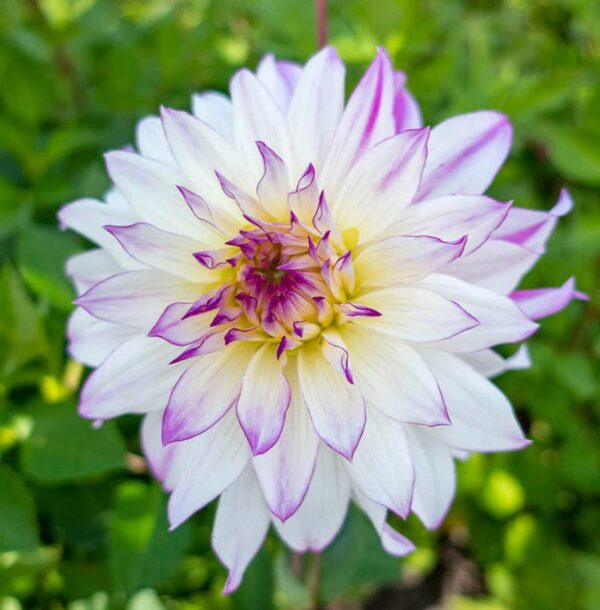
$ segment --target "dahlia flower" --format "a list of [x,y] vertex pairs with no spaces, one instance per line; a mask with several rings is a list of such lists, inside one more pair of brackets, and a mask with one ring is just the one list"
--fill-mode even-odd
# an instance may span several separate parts
[[529,364],[524,348],[504,360],[491,347],[524,341],[539,328],[535,320],[560,310],[576,295],[572,279],[559,288],[519,291],[514,288],[541,255],[555,224],[572,206],[566,190],[550,212],[528,210],[482,195],[507,157],[513,132],[506,116],[488,110],[454,117],[431,129],[422,127],[420,111],[385,52],[380,50],[346,103],[344,99],[344,66],[333,48],[325,48],[303,67],[266,56],[255,73],[242,69],[231,80],[230,97],[213,91],[193,96],[193,114],[167,108],[138,122],[136,148],[107,153],[106,163],[113,185],[104,202],[83,198],[61,209],[60,221],[99,245],[70,259],[67,270],[79,293],[68,331],[71,356],[95,369],[81,390],[80,414],[97,421],[128,413],[144,413],[141,441],[152,471],[170,493],[168,513],[173,528],[219,496],[213,532],[213,549],[230,572],[225,591],[234,591],[271,525],[295,552],[318,551],[330,543],[342,525],[350,500],[367,514],[388,552],[402,557],[414,545],[387,523],[388,510],[404,519],[412,510],[428,528],[436,528],[448,510],[455,488],[454,460],[472,452],[517,450],[528,444],[506,397],[487,378]]

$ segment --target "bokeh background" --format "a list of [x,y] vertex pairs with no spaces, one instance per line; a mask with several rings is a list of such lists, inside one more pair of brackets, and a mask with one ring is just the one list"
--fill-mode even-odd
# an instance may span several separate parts
[[[311,559],[291,558],[273,535],[249,570],[241,590],[229,599],[219,595],[226,575],[210,551],[211,508],[168,535],[164,494],[148,475],[137,438],[139,419],[126,416],[95,431],[75,414],[77,392],[85,372],[64,355],[64,327],[74,295],[62,272],[66,258],[87,246],[81,238],[58,229],[55,215],[60,204],[82,196],[101,196],[108,186],[101,152],[130,144],[136,120],[164,104],[188,109],[191,92],[211,88],[225,90],[232,73],[242,65],[254,66],[265,51],[302,62],[316,50],[313,5],[307,0],[0,0],[0,610],[28,608],[59,610],[293,610],[310,607],[308,589],[297,574],[311,574]],[[534,445],[519,454],[475,456],[459,467],[460,490],[454,506],[439,532],[426,532],[415,518],[400,527],[418,542],[419,550],[403,562],[384,555],[373,532],[360,515],[351,512],[341,535],[322,558],[321,602],[328,610],[418,610],[435,607],[456,610],[598,610],[600,606],[600,329],[598,323],[600,246],[600,3],[594,0],[330,0],[330,39],[349,66],[349,84],[354,84],[379,44],[386,47],[421,102],[426,123],[433,124],[451,115],[482,108],[504,110],[515,124],[514,151],[492,187],[492,195],[524,206],[549,209],[564,184],[571,189],[577,209],[560,223],[547,254],[525,285],[559,285],[571,275],[593,297],[544,322],[542,330],[529,342],[535,365],[530,371],[506,374],[498,382],[510,396]]]

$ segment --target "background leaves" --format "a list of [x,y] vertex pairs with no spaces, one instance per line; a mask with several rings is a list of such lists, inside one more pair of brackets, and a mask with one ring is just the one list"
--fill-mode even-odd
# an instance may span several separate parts
[[[171,534],[166,531],[165,495],[152,480],[140,455],[137,417],[125,417],[96,429],[76,415],[76,395],[85,372],[64,355],[64,327],[74,293],[62,274],[66,257],[88,246],[80,237],[59,231],[55,213],[62,203],[84,196],[102,196],[108,185],[101,153],[131,144],[136,120],[163,104],[188,109],[191,92],[212,88],[225,90],[232,73],[243,65],[254,66],[266,51],[303,62],[315,49],[312,2],[259,0],[0,0],[0,453],[0,609],[133,610],[293,610],[309,606],[311,594],[298,574],[309,575],[311,559],[290,558],[273,534],[250,568],[241,590],[229,599],[219,595],[226,576],[210,549],[211,507]],[[576,200],[576,210],[562,221],[541,264],[525,279],[526,286],[559,285],[572,274],[591,298],[544,322],[542,330],[530,343],[535,367],[529,371],[508,374],[498,382],[509,395],[534,445],[521,453],[473,457],[460,466],[458,497],[440,532],[426,532],[415,519],[395,524],[418,543],[418,551],[402,562],[385,556],[364,517],[352,511],[338,539],[324,555],[320,597],[328,609],[417,610],[438,602],[451,610],[594,610],[600,606],[600,431],[600,332],[598,322],[600,234],[600,3],[582,0],[329,0],[330,38],[348,65],[349,86],[353,85],[379,45],[386,46],[398,68],[405,69],[429,125],[457,113],[488,107],[508,113],[515,127],[515,143],[509,159],[491,189],[495,197],[528,207],[548,209],[566,184]]]

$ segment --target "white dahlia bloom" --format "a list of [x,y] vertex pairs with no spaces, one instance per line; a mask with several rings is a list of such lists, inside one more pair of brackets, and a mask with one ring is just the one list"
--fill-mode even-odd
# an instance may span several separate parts
[[387,510],[404,518],[413,510],[428,528],[437,527],[449,507],[455,488],[454,458],[476,451],[516,450],[528,444],[505,396],[487,379],[505,370],[528,366],[523,348],[506,361],[490,348],[527,339],[539,326],[534,320],[560,310],[576,293],[571,279],[559,289],[514,291],[519,281],[538,259],[557,220],[572,207],[566,191],[549,213],[520,209],[483,195],[508,153],[513,132],[505,116],[487,111],[454,117],[430,130],[422,127],[419,109],[384,51],[380,51],[345,105],[344,66],[332,48],[325,48],[302,67],[266,56],[255,73],[241,69],[231,80],[230,97],[212,91],[193,97],[193,115],[163,107],[160,117],[147,117],[137,125],[137,152],[120,150],[105,156],[113,187],[103,202],[86,198],[67,205],[60,212],[60,221],[100,246],[70,259],[67,268],[80,293],[69,326],[70,354],[95,370],[82,388],[80,413],[98,421],[128,413],[143,413],[143,448],[154,473],[170,492],[169,517],[173,528],[220,495],[213,534],[214,549],[230,572],[226,590],[234,590],[271,525],[294,551],[318,551],[330,543],[341,526],[351,499],[369,516],[387,552],[404,556],[414,545],[386,523]]

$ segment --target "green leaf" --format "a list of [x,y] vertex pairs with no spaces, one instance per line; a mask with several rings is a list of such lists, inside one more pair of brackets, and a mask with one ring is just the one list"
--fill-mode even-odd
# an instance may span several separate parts
[[170,533],[167,518],[165,493],[156,485],[149,486],[139,481],[128,481],[119,486],[116,496],[115,511],[110,523],[111,536],[110,551],[113,574],[118,588],[130,594],[144,587],[155,587],[165,582],[177,568],[188,546],[190,539],[190,525],[186,523]]
[[21,460],[22,467],[28,475],[44,483],[55,484],[74,481],[100,475],[123,468],[125,464],[125,447],[119,431],[112,422],[106,422],[100,429],[94,430],[91,422],[80,417],[73,405],[50,405],[35,410],[33,416],[33,428],[30,436],[23,445]]
[[19,476],[6,465],[0,463],[0,488],[1,492],[0,511],[0,551],[31,551],[39,544],[37,519],[33,499],[29,491]]
[[600,136],[585,129],[579,129],[569,126],[564,127],[558,126],[549,127],[544,125],[540,132],[548,147],[548,153],[551,160],[562,173],[567,177],[585,184],[595,186],[600,185]]
[[262,610],[271,610],[274,608],[273,601],[274,583],[273,562],[270,556],[263,547],[249,566],[244,575],[244,578],[240,587],[232,596],[236,610],[254,610],[258,608]]
[[351,507],[343,529],[334,542],[323,554],[322,563],[322,578],[321,595],[323,601],[329,601],[351,591],[357,591],[366,585],[372,586],[397,579],[400,574],[400,563],[398,559],[390,556],[382,549],[380,540],[372,525],[364,515],[357,510]]
[[79,250],[78,241],[72,234],[60,234],[57,229],[50,229],[45,227],[32,225],[22,232],[20,236],[17,253],[21,274],[31,289],[57,307],[67,311],[71,310],[74,293],[66,277],[64,271],[66,260]]
[[41,321],[41,316],[28,294],[18,275],[10,266],[6,265],[0,273],[0,293],[2,297],[0,301],[0,340],[2,344],[0,351],[0,378],[6,379],[26,363],[42,355],[47,355],[47,346],[45,334]]

